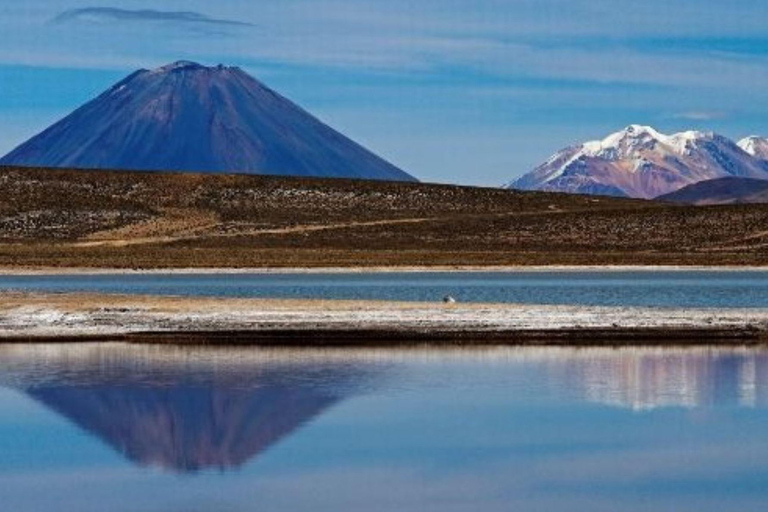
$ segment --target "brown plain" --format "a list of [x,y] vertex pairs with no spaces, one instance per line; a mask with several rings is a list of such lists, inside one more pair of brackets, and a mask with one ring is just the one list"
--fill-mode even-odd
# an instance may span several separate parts
[[8,268],[232,268],[571,265],[768,265],[768,205],[685,206],[658,202],[458,186],[342,180],[283,178],[262,176],[39,169],[0,167],[0,266]]

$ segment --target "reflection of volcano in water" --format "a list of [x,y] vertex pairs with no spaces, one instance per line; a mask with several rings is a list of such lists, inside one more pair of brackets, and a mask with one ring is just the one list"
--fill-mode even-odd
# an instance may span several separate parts
[[[313,365],[285,362],[275,365],[263,360],[247,362],[231,360],[229,365],[213,364],[204,369],[182,358],[178,361],[166,360],[156,367],[140,369],[150,361],[138,361],[125,350],[122,359],[112,354],[107,362],[101,357],[78,360],[51,358],[27,372],[11,371],[15,386],[20,387],[29,395],[101,439],[134,462],[184,472],[216,468],[224,470],[239,467],[355,391],[363,377],[362,372],[334,364]],[[7,359],[4,353],[2,369],[6,371]]]
[[550,377],[561,386],[589,401],[641,410],[648,410],[663,407],[697,407],[711,405],[729,405],[751,407],[768,405],[768,353],[760,351],[645,349],[625,349],[621,350],[587,350],[572,354],[563,364],[552,361],[547,366]]
[[126,347],[118,345],[74,346],[0,346],[0,384],[19,389],[97,437],[134,462],[180,472],[238,468],[345,399],[390,379],[395,367],[399,386],[428,393],[435,386],[443,391],[467,384],[483,389],[531,389],[535,393],[552,393],[569,401],[586,401],[640,410],[670,407],[730,406],[768,407],[768,350],[589,349],[525,348],[493,351],[319,352],[270,351],[253,348],[219,350],[165,347]]
[[302,389],[273,386],[250,390],[176,386],[169,388],[142,388],[123,385],[105,385],[96,387],[73,387],[63,386],[28,389],[31,396],[70,419],[83,428],[96,435],[130,459],[138,463],[182,471],[191,471],[207,468],[232,468],[240,466],[342,398]]

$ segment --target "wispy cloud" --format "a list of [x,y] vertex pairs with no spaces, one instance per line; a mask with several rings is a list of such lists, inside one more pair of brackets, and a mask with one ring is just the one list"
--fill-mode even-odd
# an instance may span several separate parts
[[673,117],[677,119],[693,121],[708,121],[724,119],[726,117],[726,113],[719,111],[688,111],[675,114]]
[[187,11],[132,10],[115,8],[95,7],[82,8],[67,10],[56,16],[52,21],[56,23],[83,22],[94,22],[98,23],[127,21],[134,22],[160,22],[196,25],[210,25],[234,27],[238,26],[243,27],[255,26],[250,23],[234,20],[214,18],[197,12]]

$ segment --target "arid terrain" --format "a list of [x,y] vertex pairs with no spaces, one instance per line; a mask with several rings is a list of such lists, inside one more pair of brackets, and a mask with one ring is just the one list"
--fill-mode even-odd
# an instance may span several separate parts
[[79,267],[84,268],[200,268],[402,266],[446,266],[659,264],[680,265],[768,265],[768,205],[688,206],[646,201],[442,185],[224,175],[173,174],[9,168],[0,168],[0,266],[7,268]]

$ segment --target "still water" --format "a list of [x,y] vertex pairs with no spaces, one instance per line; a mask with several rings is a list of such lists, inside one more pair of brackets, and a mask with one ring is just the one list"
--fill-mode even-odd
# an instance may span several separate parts
[[131,274],[21,276],[0,276],[0,292],[11,290],[62,292],[84,291],[89,292],[235,297],[347,299],[415,301],[436,301],[449,294],[464,302],[589,305],[596,306],[755,307],[768,307],[768,271],[526,271],[520,272],[380,273],[317,273],[275,274],[155,274],[151,275]]
[[105,345],[35,346],[0,346],[0,510],[18,512],[58,511],[62,512],[421,511],[674,511],[679,512],[764,511],[768,506],[768,352],[749,349],[494,349],[479,351],[334,351],[255,349],[207,349]]

